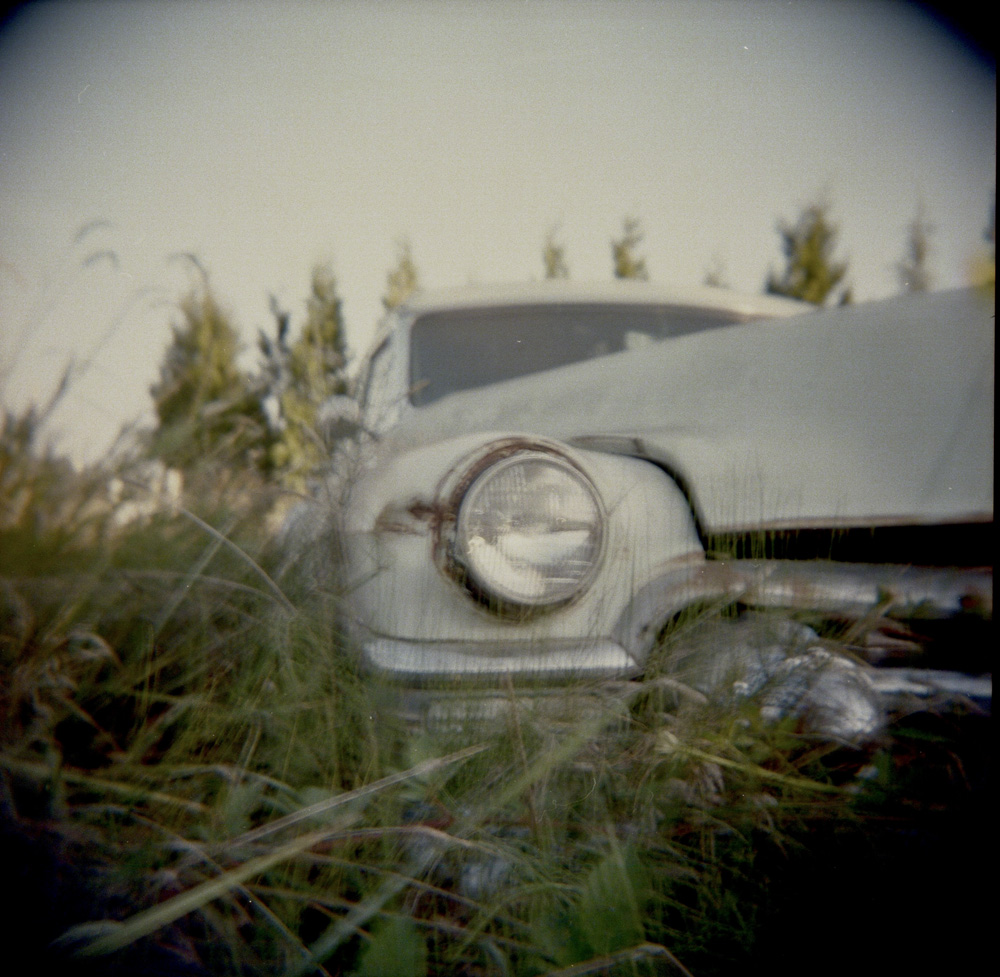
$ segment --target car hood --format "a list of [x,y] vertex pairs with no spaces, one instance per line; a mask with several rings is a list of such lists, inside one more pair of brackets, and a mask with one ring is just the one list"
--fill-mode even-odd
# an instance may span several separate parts
[[387,438],[387,450],[403,450],[474,432],[543,434],[587,448],[646,457],[671,471],[689,494],[706,530],[805,525],[860,525],[991,519],[993,488],[993,298],[972,290],[909,296],[708,331],[454,395],[414,412]]

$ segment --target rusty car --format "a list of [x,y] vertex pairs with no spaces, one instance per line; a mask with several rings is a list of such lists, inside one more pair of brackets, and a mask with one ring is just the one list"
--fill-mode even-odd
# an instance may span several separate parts
[[581,696],[623,700],[654,677],[695,695],[750,697],[776,716],[797,715],[805,726],[850,741],[874,734],[884,710],[901,699],[989,707],[988,629],[992,618],[993,300],[974,289],[915,295],[828,309],[716,288],[670,290],[630,280],[590,286],[563,281],[418,293],[387,315],[361,371],[361,417],[366,436],[339,527],[350,632],[362,668],[380,678],[395,710],[420,722],[496,716],[515,699],[576,715]]

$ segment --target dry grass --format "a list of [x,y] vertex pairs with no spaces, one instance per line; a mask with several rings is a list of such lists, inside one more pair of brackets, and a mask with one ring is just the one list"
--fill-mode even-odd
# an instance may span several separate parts
[[[3,917],[9,947],[18,943],[37,970],[55,959],[65,973],[459,975],[730,974],[765,962],[772,973],[828,972],[873,925],[872,879],[863,872],[872,844],[885,890],[880,919],[920,912],[913,891],[933,902],[946,856],[965,857],[985,816],[983,777],[988,751],[974,748],[979,731],[920,716],[862,752],[803,737],[789,724],[766,724],[749,708],[723,708],[688,697],[668,712],[650,695],[636,695],[626,716],[595,716],[565,734],[528,718],[496,728],[414,736],[377,711],[374,695],[339,636],[336,593],[297,584],[260,530],[270,498],[261,485],[235,484],[205,500],[195,518],[163,515],[112,532],[109,513],[91,504],[101,480],[12,449],[0,475],[29,496],[0,526],[0,792],[9,901]],[[972,904],[962,893],[968,873],[956,862],[944,917]],[[912,892],[893,887],[885,872],[899,873]],[[905,842],[915,830],[928,846]]]

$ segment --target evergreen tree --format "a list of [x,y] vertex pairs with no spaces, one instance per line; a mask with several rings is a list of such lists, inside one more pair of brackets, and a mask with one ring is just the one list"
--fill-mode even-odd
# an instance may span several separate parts
[[[782,238],[782,248],[787,264],[781,275],[770,274],[764,290],[768,293],[792,297],[822,306],[844,277],[848,267],[847,262],[836,262],[833,258],[837,229],[828,219],[828,206],[824,201],[807,205],[795,223],[780,221],[777,228]],[[850,293],[846,289],[839,298],[842,305],[850,301]]]
[[644,258],[639,257],[636,253],[636,249],[643,239],[640,220],[627,216],[623,221],[623,230],[622,237],[611,242],[614,265],[614,274],[616,278],[625,279],[648,280],[648,274]]
[[329,265],[318,265],[313,269],[311,281],[311,294],[306,304],[306,320],[299,336],[291,348],[290,365],[294,387],[314,402],[320,403],[330,396],[344,393],[347,389],[345,372],[347,360],[345,333],[342,315],[342,303],[337,291],[336,280]]
[[348,388],[346,374],[347,358],[341,302],[332,270],[326,264],[314,267],[305,323],[299,336],[290,346],[287,342],[288,316],[272,301],[272,310],[277,322],[277,338],[273,343],[261,336],[265,385],[271,383],[270,390],[265,392],[265,403],[270,401],[268,412],[274,436],[268,455],[269,466],[287,486],[301,489],[329,455],[329,448],[317,426],[320,408],[330,397],[346,395]]
[[726,279],[725,265],[721,257],[717,255],[713,255],[712,262],[703,279],[703,284],[708,287],[725,289],[730,287]]
[[543,249],[543,261],[545,272],[545,279],[569,279],[569,271],[565,259],[565,249],[562,244],[558,243],[556,237],[559,228],[553,228],[547,235]]
[[930,249],[929,242],[934,228],[927,220],[922,202],[918,207],[917,213],[908,228],[907,252],[903,260],[898,263],[897,267],[901,288],[905,292],[924,292],[929,290],[931,283],[927,262]]
[[172,466],[187,469],[203,462],[249,460],[262,445],[266,430],[262,413],[247,378],[237,367],[238,341],[237,332],[209,288],[203,275],[203,281],[181,300],[178,307],[182,322],[173,326],[173,338],[160,369],[160,380],[150,388],[158,421],[150,443],[150,453]]
[[418,271],[412,257],[412,252],[410,244],[406,238],[397,244],[397,264],[387,275],[386,292],[382,299],[383,304],[387,311],[397,308],[412,294],[419,288]]

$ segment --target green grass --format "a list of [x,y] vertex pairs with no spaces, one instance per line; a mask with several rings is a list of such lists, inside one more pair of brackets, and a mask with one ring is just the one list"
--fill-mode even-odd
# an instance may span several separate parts
[[379,693],[357,671],[339,631],[337,592],[322,580],[298,579],[261,530],[274,495],[251,476],[188,495],[201,501],[196,516],[162,516],[112,532],[107,513],[88,505],[101,486],[93,475],[72,476],[12,452],[4,476],[34,495],[0,527],[0,814],[9,908],[2,910],[5,936],[37,970],[55,960],[63,973],[171,974],[518,975],[786,973],[867,972],[851,949],[875,925],[937,916],[936,924],[961,922],[968,947],[972,881],[965,867],[985,829],[988,758],[977,729],[937,717],[913,717],[865,751],[803,738],[790,724],[765,725],[750,708],[725,708],[684,696],[667,711],[653,694],[636,695],[625,715],[595,716],[566,731],[517,712],[501,728],[412,733],[378,709]]

